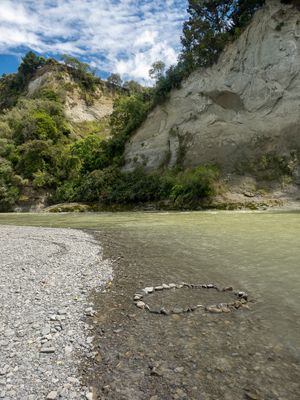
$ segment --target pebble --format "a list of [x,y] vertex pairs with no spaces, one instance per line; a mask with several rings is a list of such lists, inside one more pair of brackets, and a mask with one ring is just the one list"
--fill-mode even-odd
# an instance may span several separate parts
[[136,305],[138,306],[136,307],[143,309],[145,307],[145,303],[142,301],[137,301]]
[[42,353],[50,354],[55,352],[55,348],[51,347],[42,347],[40,351]]
[[50,400],[55,400],[57,397],[58,393],[55,391],[51,391],[47,396],[47,398],[45,399]]

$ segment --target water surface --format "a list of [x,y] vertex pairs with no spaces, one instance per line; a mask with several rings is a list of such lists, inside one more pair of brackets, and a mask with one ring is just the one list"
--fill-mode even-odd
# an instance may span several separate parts
[[268,334],[300,358],[300,214],[296,212],[281,213],[264,212],[202,212],[180,213],[139,213],[36,214],[0,214],[0,224],[8,224],[59,227],[81,228],[112,232],[115,231],[122,232],[132,249],[138,253],[139,258],[164,270],[168,269],[171,280],[184,280],[192,282],[215,282],[222,285],[232,285],[236,288],[246,290],[257,302],[253,307],[253,312],[263,320],[268,328]]

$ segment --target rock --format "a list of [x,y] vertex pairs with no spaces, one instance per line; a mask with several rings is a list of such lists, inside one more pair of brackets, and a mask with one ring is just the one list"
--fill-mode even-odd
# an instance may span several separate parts
[[206,311],[210,312],[211,313],[222,313],[222,310],[221,309],[214,306],[208,306],[207,308],[206,306]]
[[184,312],[183,308],[177,308],[177,307],[173,309],[172,312],[174,314],[179,314]]
[[238,297],[246,300],[248,299],[248,294],[245,292],[241,291],[239,292],[238,293]]
[[160,286],[156,286],[155,289],[156,291],[160,291],[164,289],[162,285]]
[[96,314],[95,309],[94,311],[92,307],[88,307],[90,308],[85,309],[85,315],[91,317],[92,317]]
[[55,400],[57,397],[58,393],[56,391],[52,391],[47,395],[46,399],[49,400]]
[[145,294],[149,294],[154,292],[154,287],[147,287],[143,289],[143,291]]
[[51,330],[51,329],[50,325],[48,325],[44,326],[41,330],[41,334],[42,336],[46,336],[46,335],[50,334]]
[[86,395],[86,399],[89,400],[93,400],[94,397],[92,392],[88,392]]
[[173,289],[171,288],[176,288],[176,284],[172,283],[169,284],[169,288]]
[[[211,163],[218,164],[223,173],[234,171],[237,165],[253,162],[262,154],[275,152],[283,156],[290,153],[299,143],[299,87],[300,83],[299,62],[299,40],[298,25],[299,13],[291,7],[281,4],[279,0],[270,0],[265,7],[256,14],[251,22],[236,41],[227,46],[214,65],[205,69],[198,69],[183,81],[180,89],[171,91],[168,100],[161,105],[156,106],[126,144],[125,153],[125,171],[131,171],[140,166],[148,171],[158,169],[162,166],[171,167],[176,165],[184,140],[184,157],[181,161],[185,168]],[[283,26],[280,32],[275,32],[274,26],[275,20]]]
[[156,367],[153,367],[151,370],[150,374],[153,376],[159,376],[157,377],[163,376],[163,374],[161,370]]
[[168,285],[163,283],[162,285],[164,289],[170,289],[170,286]]
[[134,301],[135,301],[139,300],[143,298],[143,295],[139,294],[135,294],[134,297]]
[[142,301],[137,301],[136,306],[139,308],[144,309],[145,307],[145,303]]
[[223,287],[223,291],[233,291],[233,287],[229,286],[224,288]]
[[168,315],[171,313],[163,307],[160,309],[160,313],[164,315]]
[[40,353],[50,354],[55,352],[55,348],[51,347],[43,347],[40,349]]
[[213,284],[207,284],[207,288],[215,288],[215,285]]

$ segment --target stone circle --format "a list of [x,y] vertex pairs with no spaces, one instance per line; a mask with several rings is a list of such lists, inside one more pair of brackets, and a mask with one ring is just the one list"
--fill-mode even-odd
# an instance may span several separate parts
[[[145,287],[133,295],[133,301],[138,308],[142,309],[154,314],[168,315],[175,314],[181,314],[195,311],[200,308],[210,313],[228,313],[243,308],[248,308],[247,304],[248,302],[248,294],[243,291],[236,291],[231,286],[220,288],[216,285],[212,283],[204,284],[190,284],[183,282],[178,284],[172,283],[149,287]],[[215,290],[219,292],[232,292],[235,298],[232,302],[206,305],[200,304],[190,306],[182,308],[176,307],[168,309],[162,306],[159,310],[151,308],[146,302],[146,297],[158,291],[171,290],[175,291],[182,288],[195,289]]]

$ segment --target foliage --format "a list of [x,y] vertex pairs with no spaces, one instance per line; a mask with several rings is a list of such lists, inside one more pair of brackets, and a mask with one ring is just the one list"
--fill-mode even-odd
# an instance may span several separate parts
[[130,95],[133,94],[137,94],[142,93],[144,89],[142,85],[141,85],[137,82],[133,80],[128,80],[130,81],[125,81],[123,84],[123,88],[128,91]]
[[211,65],[216,62],[220,53],[228,42],[247,24],[256,10],[263,5],[265,0],[231,0],[227,1],[221,0],[189,0],[188,5],[189,20],[184,23],[183,30],[183,34],[181,39],[183,48],[180,58],[189,72],[198,67],[206,67]]
[[65,65],[69,67],[69,71],[72,75],[76,82],[80,85],[83,90],[87,90],[92,92],[95,91],[96,83],[101,83],[100,78],[96,77],[90,68],[88,64],[82,62],[76,58],[65,54],[61,56],[61,58]]
[[112,73],[107,79],[107,82],[111,85],[117,87],[121,87],[123,82],[122,81],[120,74],[116,73]]
[[20,193],[20,189],[22,182],[21,178],[14,173],[13,168],[10,162],[0,157],[0,211],[11,211],[15,203],[18,198]]
[[95,170],[100,169],[104,166],[108,164],[108,160],[104,150],[101,144],[103,140],[99,137],[95,135],[90,135],[74,143],[71,147],[71,154],[77,157],[80,161],[80,172],[85,173]]
[[37,71],[37,69],[45,65],[46,61],[44,57],[37,56],[34,52],[30,51],[22,58],[22,62],[20,65],[18,69],[18,74],[21,78],[23,83],[28,82],[28,81],[33,74]]
[[164,62],[159,60],[153,63],[149,71],[149,74],[150,78],[155,80],[156,82],[163,76],[166,66]]
[[207,167],[205,166],[200,166],[191,170],[187,170],[182,172],[178,174],[177,179],[177,183],[173,187],[171,191],[171,198],[173,201],[175,206],[180,207],[184,207],[186,204],[191,206],[196,205],[199,199],[210,197],[214,194],[214,187],[213,183],[218,179],[219,173],[217,168],[212,166]]

